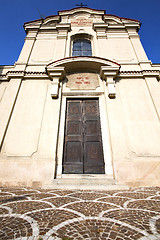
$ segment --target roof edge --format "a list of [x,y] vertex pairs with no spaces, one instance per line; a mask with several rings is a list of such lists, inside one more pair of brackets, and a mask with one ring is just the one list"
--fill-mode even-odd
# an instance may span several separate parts
[[60,12],[65,12],[74,10],[79,9],[86,9],[95,11],[104,12],[103,14],[107,13],[106,12],[106,10],[94,9],[86,7],[74,7],[76,8],[72,8],[67,10],[62,10],[58,11],[58,15]]
[[86,7],[78,7],[74,8],[66,10],[62,10],[58,11],[58,15],[50,15],[44,18],[42,18],[30,21],[24,23],[24,27],[26,24],[35,23],[33,22],[43,21],[48,18],[55,17],[57,17],[61,15],[60,13],[67,12],[78,9],[81,9],[79,10],[83,9],[95,11],[102,12],[102,15],[107,16],[116,17],[120,19],[120,20],[124,20],[122,19],[126,20],[135,21],[139,23],[140,23],[140,21],[136,19],[121,17],[118,16],[113,14],[106,14],[106,10],[94,9]]
[[135,21],[140,23],[140,21],[135,19],[128,18],[120,17],[116,15],[110,14],[105,14],[105,16],[111,16],[119,18],[120,20],[123,19],[128,20]]

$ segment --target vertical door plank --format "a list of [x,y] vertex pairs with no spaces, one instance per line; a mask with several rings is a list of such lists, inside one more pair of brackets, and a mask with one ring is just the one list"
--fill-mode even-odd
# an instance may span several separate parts
[[81,101],[77,100],[68,100],[67,103],[66,119],[65,134],[64,152],[63,165],[63,173],[69,174],[70,173],[79,174],[77,173],[82,174],[83,172],[83,145],[82,118],[82,105]]
[[84,173],[89,174],[101,174],[105,173],[104,165],[104,161],[102,145],[101,129],[100,124],[99,104],[97,99],[93,100],[86,100],[83,102],[84,116],[84,167]]

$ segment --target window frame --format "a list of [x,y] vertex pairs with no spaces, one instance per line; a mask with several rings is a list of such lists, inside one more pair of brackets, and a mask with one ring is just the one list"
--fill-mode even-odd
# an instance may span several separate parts
[[92,50],[91,41],[87,39],[83,38],[84,39],[80,38],[82,39],[77,39],[73,40],[72,49],[72,56],[92,56]]
[[71,37],[71,43],[70,52],[70,56],[74,57],[75,56],[77,55],[75,55],[73,56],[73,42],[77,40],[82,40],[80,39],[85,40],[86,40],[90,42],[91,51],[91,55],[80,55],[82,56],[86,56],[90,57],[88,56],[93,56],[93,40],[92,42],[93,36],[85,33],[86,34],[82,33],[84,34],[80,33],[82,34],[76,34],[72,36]]

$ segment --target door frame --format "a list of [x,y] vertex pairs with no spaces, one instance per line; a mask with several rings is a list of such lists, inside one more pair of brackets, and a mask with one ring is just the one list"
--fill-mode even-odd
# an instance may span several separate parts
[[[107,111],[105,101],[105,96],[104,94],[98,95],[100,94],[88,95],[79,95],[81,94],[74,96],[68,95],[63,95],[61,101],[61,115],[59,128],[59,132],[57,156],[56,177],[57,178],[75,178],[75,175],[76,175],[76,178],[85,178],[86,176],[89,177],[105,177],[113,178],[113,170],[112,159],[111,146],[110,139],[108,122],[107,115]],[[65,133],[65,129],[66,109],[67,99],[77,99],[79,98],[84,99],[82,98],[89,99],[98,98],[99,102],[100,120],[101,127],[102,143],[104,159],[105,167],[105,174],[63,174],[62,172],[63,162],[64,139]],[[106,111],[103,110],[105,109]]]

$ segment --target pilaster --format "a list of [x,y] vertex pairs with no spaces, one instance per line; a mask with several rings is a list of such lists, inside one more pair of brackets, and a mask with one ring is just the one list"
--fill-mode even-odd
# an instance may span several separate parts
[[104,23],[94,23],[93,26],[94,31],[95,29],[96,34],[96,38],[98,45],[97,43],[98,47],[98,50],[99,56],[104,57],[105,57],[104,50],[106,45],[107,33],[106,33],[108,26],[108,24]]
[[68,33],[69,30],[70,32],[71,26],[68,22],[68,24],[58,24],[57,23],[56,28],[58,32],[57,38],[60,39],[67,39]]
[[158,72],[147,72],[143,71],[143,75],[146,82],[147,87],[152,101],[154,107],[156,112],[159,119],[160,121],[160,93],[159,95],[160,91],[160,85],[158,81],[159,78],[160,80],[160,72],[156,71]]
[[54,54],[54,58],[55,60],[60,59],[65,57],[66,53],[66,48],[67,44],[66,44],[68,37],[68,31],[70,31],[71,26],[68,22],[67,24],[57,24],[56,26],[57,34],[56,49]]
[[27,34],[26,39],[25,37],[25,42],[20,55],[17,62],[15,64],[15,70],[25,70],[26,66],[26,65],[28,62],[32,52],[34,45],[35,42],[37,37],[38,32],[41,27],[41,22],[39,22],[36,26],[32,25],[30,26],[26,26],[24,27]]
[[130,40],[134,51],[137,59],[140,65],[142,70],[145,69],[150,69],[151,67],[151,62],[149,61],[147,56],[145,52],[141,43],[140,38],[138,34],[138,31],[140,27],[140,23],[136,22],[138,23],[125,23],[126,31],[127,29],[128,35]]
[[97,39],[106,39],[107,38],[106,29],[108,28],[108,24],[104,23],[94,23],[93,25],[93,29],[96,31]]
[[1,149],[7,130],[14,108],[17,98],[21,84],[23,76],[23,72],[11,72],[13,73],[8,72],[7,76],[9,81],[8,85],[5,91],[2,99],[0,105],[0,114],[1,118],[0,125],[0,149]]

